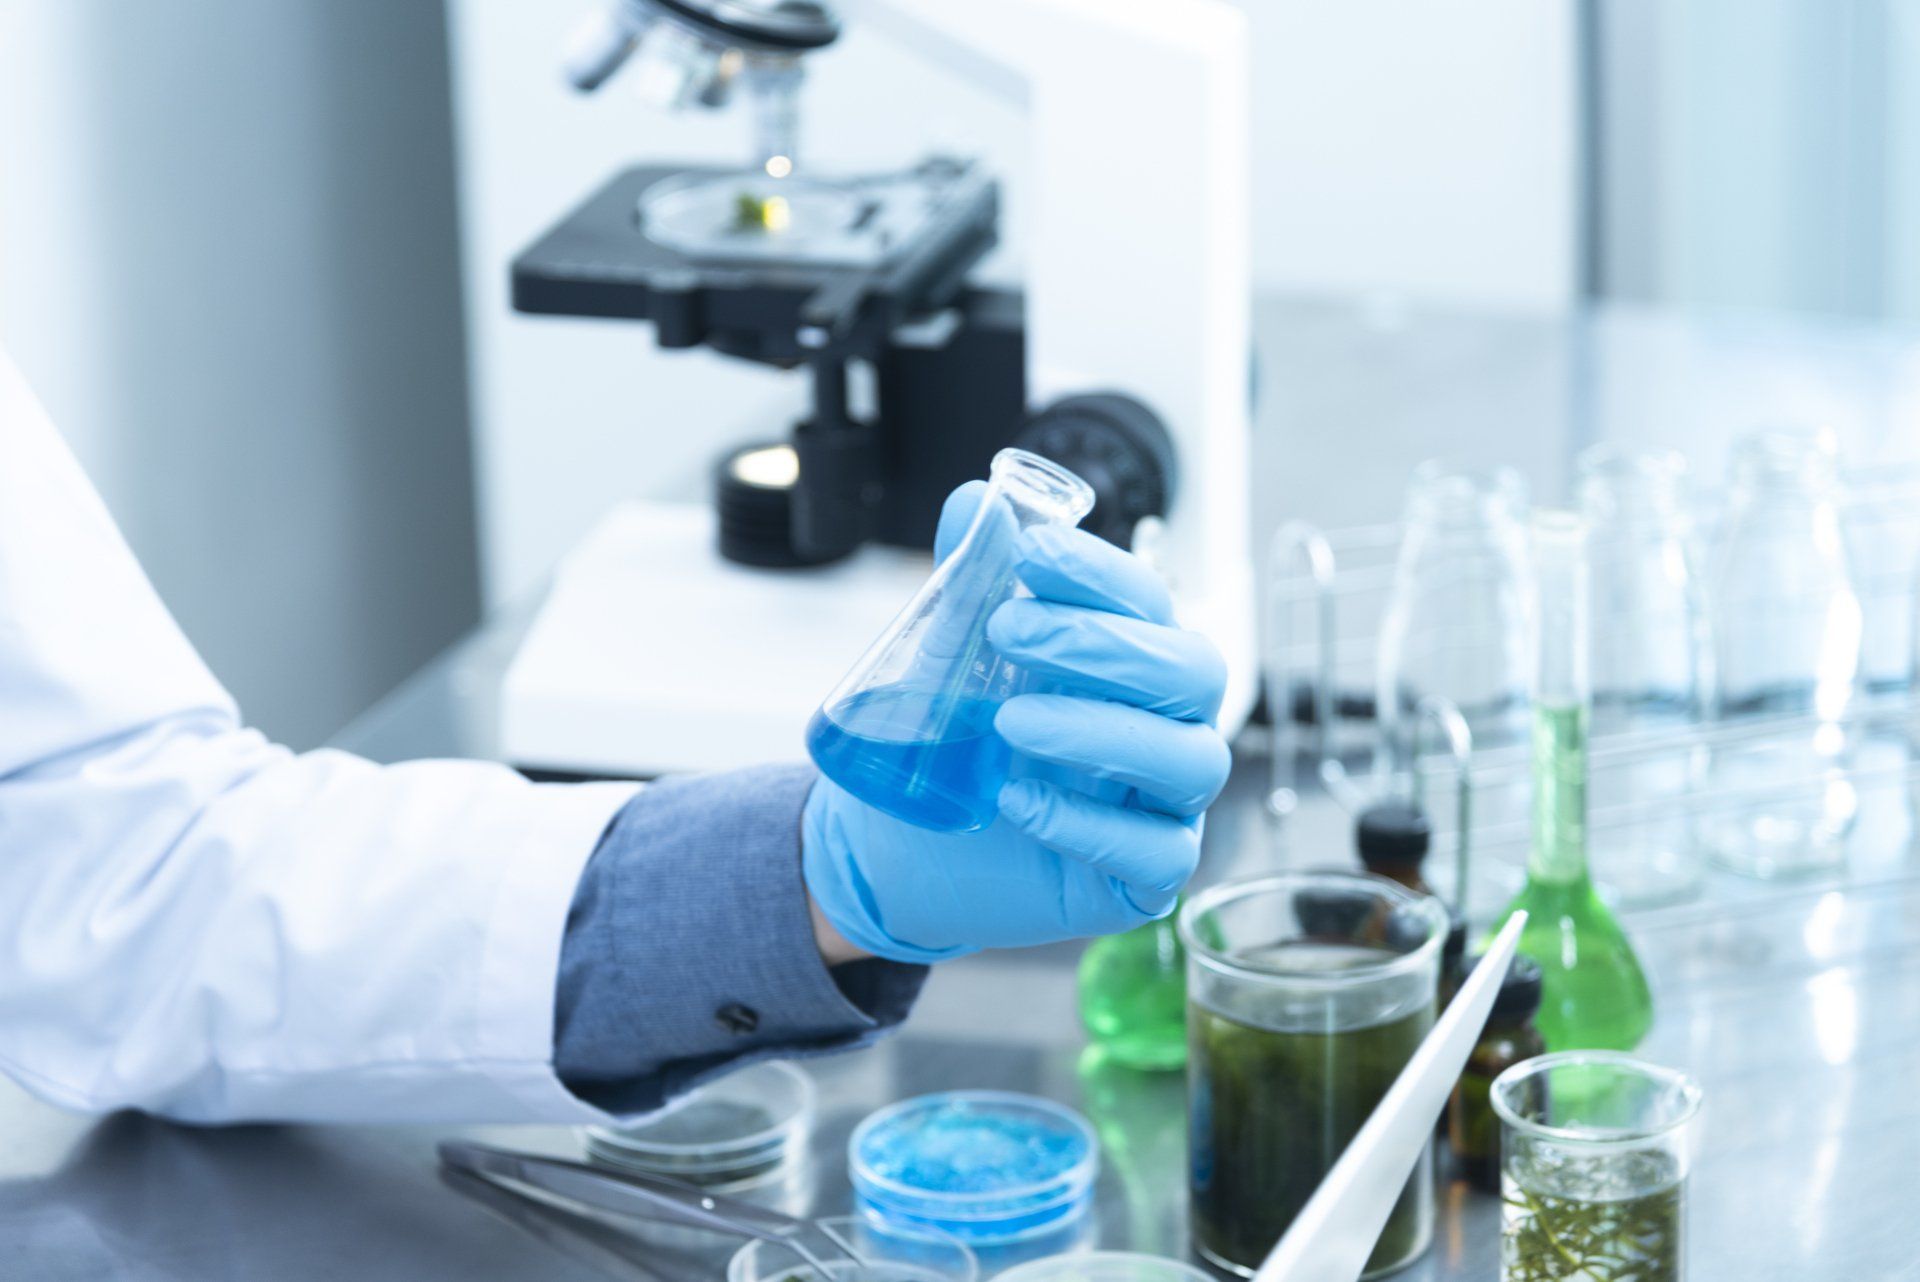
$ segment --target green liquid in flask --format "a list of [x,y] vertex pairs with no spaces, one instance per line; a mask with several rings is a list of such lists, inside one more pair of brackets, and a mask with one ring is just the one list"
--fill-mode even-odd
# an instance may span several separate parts
[[1653,1004],[1646,978],[1626,934],[1594,889],[1587,860],[1587,710],[1584,704],[1535,703],[1533,726],[1534,833],[1526,884],[1500,919],[1522,908],[1530,914],[1518,950],[1537,961],[1543,970],[1543,1001],[1535,1022],[1549,1050],[1598,1049],[1631,1050],[1652,1026]]
[[1078,972],[1080,1013],[1090,1039],[1118,1062],[1133,1069],[1170,1070],[1184,1066],[1187,1050],[1185,956],[1172,915],[1120,935],[1098,938],[1084,951]]

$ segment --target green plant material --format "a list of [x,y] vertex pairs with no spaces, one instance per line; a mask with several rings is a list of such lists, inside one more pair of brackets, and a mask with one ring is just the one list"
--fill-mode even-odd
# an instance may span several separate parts
[[[1190,1131],[1193,1227],[1196,1241],[1207,1255],[1247,1268],[1258,1267],[1394,1081],[1430,1027],[1434,1014],[1426,1007],[1387,1023],[1336,1032],[1283,1030],[1259,1027],[1196,1005],[1190,1014]],[[1405,1263],[1419,1252],[1431,1187],[1426,1163],[1420,1164],[1397,1201],[1367,1266],[1370,1273]],[[1347,954],[1346,966],[1370,965],[1395,955],[1391,950],[1358,946],[1295,942],[1285,948],[1311,948],[1329,956]]]
[[758,233],[778,233],[786,231],[791,221],[791,208],[786,198],[779,195],[762,196],[752,191],[740,191],[735,195],[734,227],[736,231]]
[[[1551,1191],[1530,1185],[1525,1168],[1518,1179],[1510,1168],[1503,1181],[1502,1282],[1679,1282],[1683,1264],[1684,1182],[1674,1177],[1671,1159],[1659,1154],[1639,1154],[1631,1161],[1636,1170],[1621,1171],[1621,1158],[1561,1159],[1542,1184],[1551,1184]],[[1652,1189],[1623,1196],[1579,1196],[1576,1191],[1583,1182],[1605,1194],[1623,1186]]]

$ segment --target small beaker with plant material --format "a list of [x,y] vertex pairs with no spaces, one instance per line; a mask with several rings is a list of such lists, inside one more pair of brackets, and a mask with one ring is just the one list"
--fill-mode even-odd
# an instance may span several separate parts
[[1493,1083],[1492,1102],[1502,1124],[1502,1205],[1501,1282],[1600,1282],[1627,1277],[1639,1282],[1679,1282],[1685,1275],[1686,1184],[1690,1161],[1690,1131],[1702,1095],[1697,1085],[1680,1073],[1613,1052],[1570,1052],[1537,1057],[1508,1069]]
[[997,815],[998,795],[1009,774],[1011,751],[994,729],[995,714],[1005,700],[1024,688],[1026,674],[998,654],[987,637],[988,620],[1000,603],[1027,592],[1017,576],[1019,534],[1039,525],[1075,526],[1093,507],[1093,491],[1079,476],[1035,454],[1004,448],[993,459],[990,482],[964,538],[815,713],[806,732],[807,750],[825,775],[860,800],[910,824],[937,831],[966,832],[985,828]]

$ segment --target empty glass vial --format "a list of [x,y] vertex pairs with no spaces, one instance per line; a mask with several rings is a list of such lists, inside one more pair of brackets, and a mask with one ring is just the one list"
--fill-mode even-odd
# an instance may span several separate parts
[[1735,448],[1728,508],[1709,583],[1715,682],[1712,714],[1721,723],[1780,718],[1781,727],[1738,738],[1716,734],[1711,761],[1711,794],[1700,818],[1702,839],[1713,858],[1733,871],[1765,879],[1831,869],[1843,862],[1845,841],[1858,809],[1857,792],[1847,775],[1848,747],[1845,716],[1855,692],[1862,645],[1862,612],[1843,531],[1836,441],[1829,431],[1772,430],[1747,436]]
[[1376,670],[1376,704],[1386,761],[1402,772],[1412,764],[1419,699],[1434,694],[1450,700],[1466,718],[1475,750],[1517,744],[1525,738],[1529,647],[1529,581],[1524,516],[1526,502],[1523,481],[1509,468],[1482,474],[1455,471],[1431,461],[1415,470],[1408,492],[1402,540],[1383,621]]
[[992,823],[1010,764],[1010,750],[993,728],[999,705],[1023,688],[1025,674],[998,654],[987,639],[987,619],[1002,602],[1027,592],[1016,576],[1018,534],[1039,524],[1076,525],[1094,504],[1091,488],[1073,473],[1039,456],[1018,449],[1003,449],[993,459],[990,484],[962,541],[858,662],[811,719],[806,736],[809,753],[825,775],[863,801],[908,823],[938,831],[971,832]]
[[1685,458],[1671,450],[1637,452],[1602,444],[1584,452],[1579,461],[1579,505],[1588,525],[1591,620],[1592,736],[1601,742],[1614,735],[1634,735],[1633,746],[1592,771],[1588,802],[1597,815],[1628,806],[1623,819],[1596,824],[1589,836],[1594,877],[1626,908],[1675,903],[1697,893],[1702,875],[1685,809],[1688,798],[1700,785],[1705,761],[1687,729],[1703,719],[1708,692],[1703,672],[1708,662],[1705,611],[1691,543]]

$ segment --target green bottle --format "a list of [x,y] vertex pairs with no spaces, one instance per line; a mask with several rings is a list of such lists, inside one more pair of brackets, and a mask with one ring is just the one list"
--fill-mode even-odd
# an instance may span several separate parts
[[1185,954],[1177,933],[1174,913],[1128,932],[1094,940],[1083,954],[1078,973],[1080,1013],[1089,1038],[1115,1061],[1132,1069],[1173,1070],[1184,1066],[1187,1052]]
[[1533,701],[1533,835],[1526,884],[1500,919],[1521,908],[1530,914],[1518,949],[1541,965],[1543,999],[1535,1022],[1549,1049],[1633,1049],[1652,1026],[1653,1006],[1645,975],[1624,930],[1596,893],[1589,871],[1587,847],[1588,623],[1584,522],[1569,512],[1540,512],[1532,521],[1539,625],[1539,665]]

